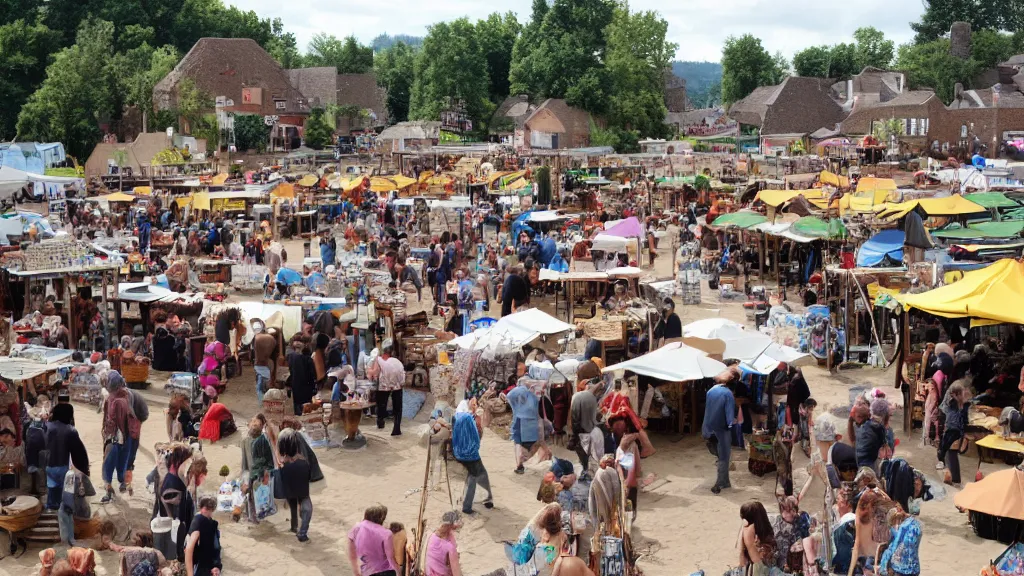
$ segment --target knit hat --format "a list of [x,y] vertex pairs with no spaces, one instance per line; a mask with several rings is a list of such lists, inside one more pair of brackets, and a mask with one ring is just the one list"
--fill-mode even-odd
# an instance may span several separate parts
[[871,404],[870,409],[871,415],[874,417],[884,418],[890,415],[890,407],[888,401],[883,398],[876,398]]

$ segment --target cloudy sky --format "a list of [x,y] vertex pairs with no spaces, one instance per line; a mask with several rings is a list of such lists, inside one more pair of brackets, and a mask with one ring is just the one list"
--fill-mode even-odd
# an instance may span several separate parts
[[[880,29],[899,44],[913,38],[909,22],[917,20],[923,11],[921,0],[704,0],[681,0],[674,2],[651,0],[631,0],[632,10],[658,10],[668,22],[670,39],[680,45],[677,59],[719,61],[723,40],[728,36],[751,33],[759,37],[770,52],[780,50],[788,57],[805,46],[849,41],[855,28],[869,25]],[[427,2],[423,0],[346,0],[342,2],[325,2],[321,0],[226,0],[242,8],[256,10],[262,17],[281,17],[287,30],[295,33],[303,50],[313,34],[325,32],[341,37],[352,35],[367,43],[380,33],[424,35],[430,23],[467,16],[475,20],[495,11],[514,11],[524,23],[529,17],[531,0],[443,0],[439,2]]]

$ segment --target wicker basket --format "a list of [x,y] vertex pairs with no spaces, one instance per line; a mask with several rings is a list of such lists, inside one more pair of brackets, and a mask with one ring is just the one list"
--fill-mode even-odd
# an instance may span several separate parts
[[592,339],[609,342],[622,340],[623,336],[623,327],[621,321],[590,320],[584,324],[584,331],[585,335]]
[[127,360],[122,360],[121,373],[127,383],[144,383],[148,381],[150,368],[150,364],[132,362]]

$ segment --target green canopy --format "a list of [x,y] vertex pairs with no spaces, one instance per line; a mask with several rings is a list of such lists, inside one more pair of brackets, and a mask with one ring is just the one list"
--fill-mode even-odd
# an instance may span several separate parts
[[982,206],[987,209],[1000,208],[1019,208],[1019,204],[1008,198],[1002,192],[985,192],[981,193],[975,193],[965,194],[963,198]]
[[1019,235],[1024,228],[1024,220],[1006,220],[1008,221],[996,222],[989,221],[969,225],[965,228],[961,227],[950,227],[930,232],[933,237],[953,239],[1000,238],[1011,238]]
[[847,237],[848,233],[845,227],[840,219],[833,219],[826,221],[816,217],[810,216],[805,216],[796,221],[791,228],[794,233],[808,237],[823,239],[841,239]]
[[745,229],[767,222],[767,218],[759,213],[748,211],[741,211],[737,212],[724,214],[716,218],[711,225],[716,228],[724,228],[733,227]]
[[680,177],[663,177],[655,179],[655,183],[670,185],[686,185],[693,186],[696,181],[696,176],[682,176]]

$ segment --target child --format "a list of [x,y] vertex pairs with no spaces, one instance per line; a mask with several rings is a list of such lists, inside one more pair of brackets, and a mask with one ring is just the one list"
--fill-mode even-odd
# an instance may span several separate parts
[[405,557],[407,541],[407,536],[403,524],[396,522],[391,522],[389,528],[393,535],[393,544],[394,558],[397,565],[396,574],[404,574]]

